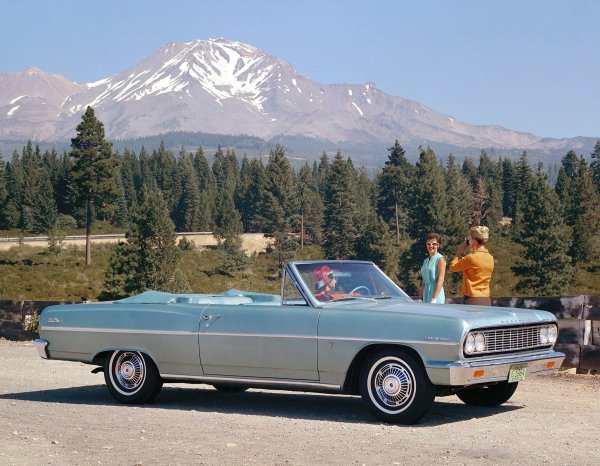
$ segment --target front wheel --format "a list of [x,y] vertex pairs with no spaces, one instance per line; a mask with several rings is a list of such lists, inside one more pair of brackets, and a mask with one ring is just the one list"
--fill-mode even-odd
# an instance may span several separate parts
[[141,404],[149,402],[157,396],[162,386],[162,382],[157,367],[149,356],[139,352],[116,350],[105,360],[104,369],[104,376],[107,387],[112,396],[119,401],[130,404]]
[[462,390],[456,393],[457,397],[466,404],[477,406],[498,406],[509,400],[517,389],[518,382],[514,382],[510,383],[506,382],[501,382],[497,384],[483,387],[475,387]]
[[375,416],[384,421],[392,423],[413,424],[423,417],[431,408],[435,395],[434,387],[430,382],[423,366],[413,355],[401,350],[382,350],[374,354],[367,359],[361,370],[360,385],[362,398]]

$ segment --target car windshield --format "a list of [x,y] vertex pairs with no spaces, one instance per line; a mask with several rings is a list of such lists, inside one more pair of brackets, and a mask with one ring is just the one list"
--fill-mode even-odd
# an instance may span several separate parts
[[310,291],[315,299],[322,302],[359,299],[388,299],[392,298],[410,300],[407,294],[402,291],[392,280],[371,263],[361,262],[325,261],[323,262],[297,263],[295,265],[304,284],[306,289]]

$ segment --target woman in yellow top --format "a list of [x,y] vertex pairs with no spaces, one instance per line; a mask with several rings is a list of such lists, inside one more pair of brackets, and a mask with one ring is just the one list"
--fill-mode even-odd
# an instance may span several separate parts
[[[455,256],[451,261],[450,268],[451,272],[463,272],[463,278],[461,291],[464,296],[464,304],[476,305],[491,306],[490,289],[489,285],[494,267],[494,259],[486,248],[489,237],[489,229],[484,226],[477,226],[470,229],[470,236],[459,246]],[[462,255],[468,246],[471,252],[463,257]]]

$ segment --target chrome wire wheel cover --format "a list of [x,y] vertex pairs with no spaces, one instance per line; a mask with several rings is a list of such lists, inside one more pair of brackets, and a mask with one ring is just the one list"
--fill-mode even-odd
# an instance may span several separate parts
[[382,411],[393,414],[405,410],[411,403],[415,394],[415,379],[414,375],[408,366],[403,364],[401,360],[394,358],[387,358],[374,364],[369,375],[369,393],[373,401],[379,406]]
[[[146,367],[142,354],[135,352],[120,352],[116,360],[111,362],[111,379],[115,377],[115,388],[120,392],[124,394],[132,394],[141,388],[146,376]],[[112,356],[114,360],[115,355]]]

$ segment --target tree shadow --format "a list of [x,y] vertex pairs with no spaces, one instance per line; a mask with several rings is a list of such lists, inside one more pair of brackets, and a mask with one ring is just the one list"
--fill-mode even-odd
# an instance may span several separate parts
[[8,265],[12,266],[19,265],[32,266],[37,264],[31,259],[12,260],[8,259],[1,259],[0,261],[0,265]]
[[[120,406],[124,409],[168,409],[188,411],[215,412],[226,414],[239,414],[352,423],[381,424],[369,411],[359,397],[355,396],[300,392],[289,392],[252,389],[242,393],[222,393],[208,386],[165,386],[152,404],[142,405],[128,405],[119,403],[111,397],[104,385],[84,386],[4,394],[0,395],[0,399],[5,399],[60,404],[77,404],[95,406]],[[468,406],[449,397],[436,399],[430,412],[417,424],[411,427],[426,427],[442,425],[501,414],[524,408],[518,405],[506,405],[487,408]]]

